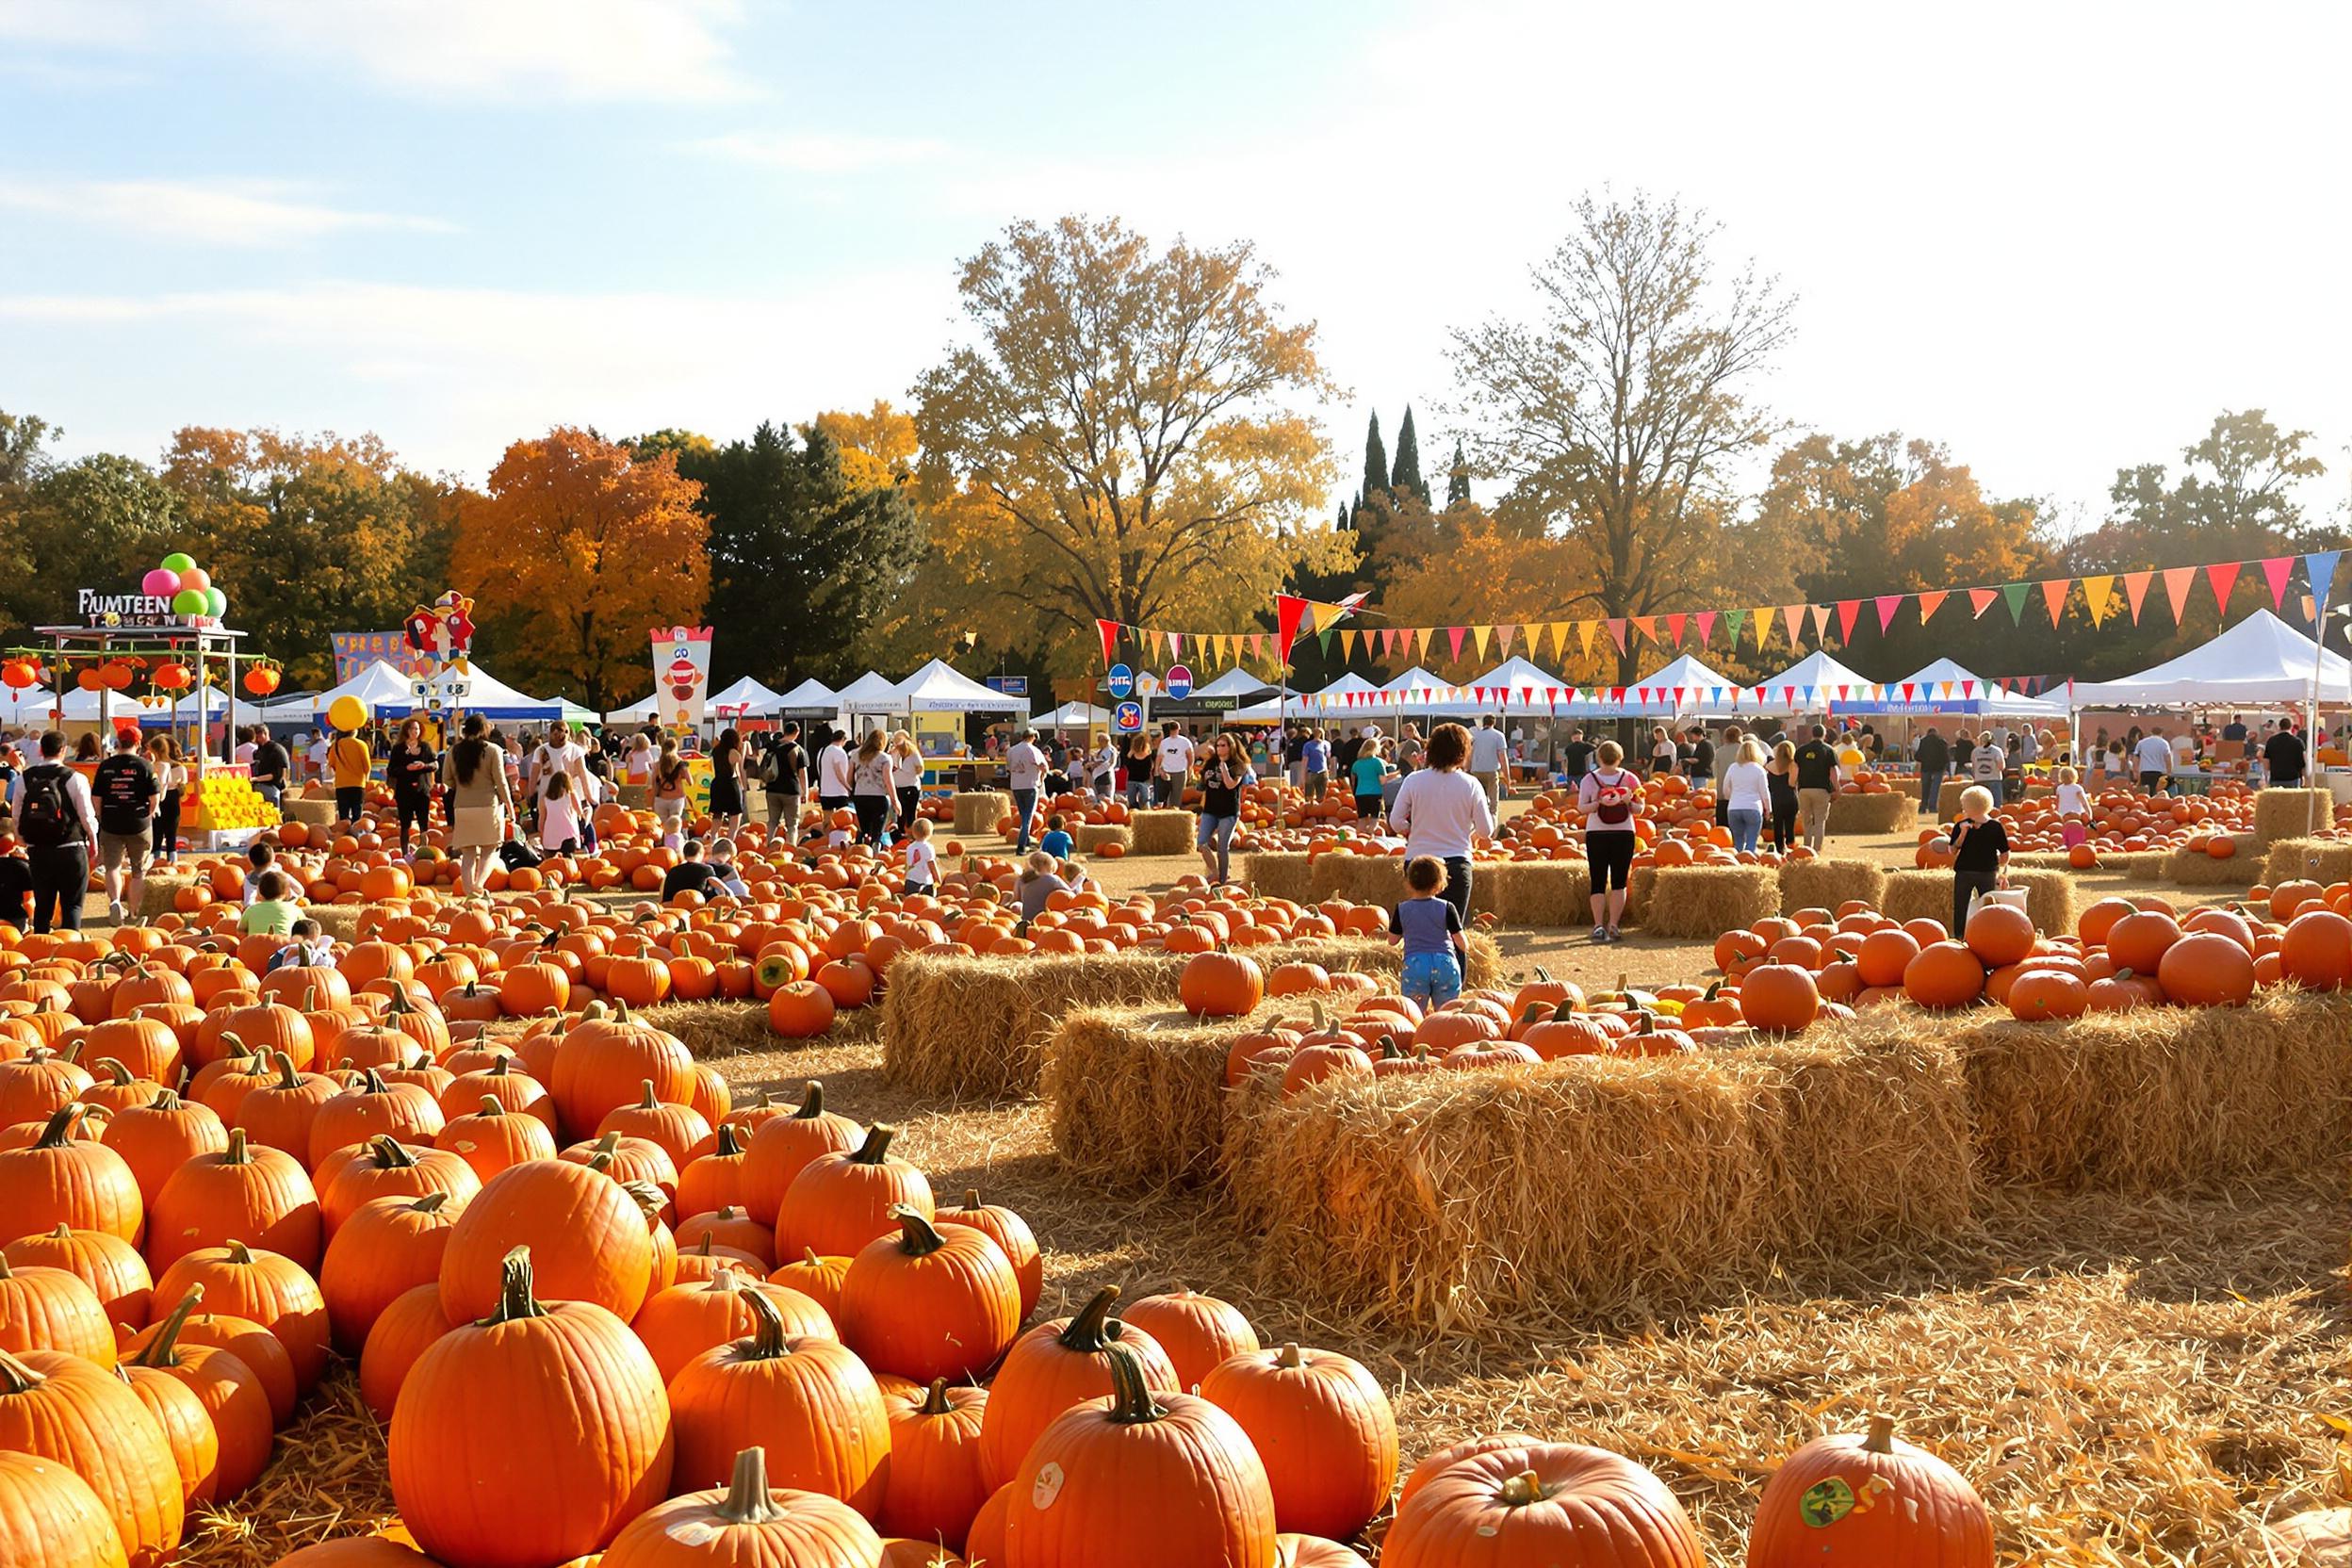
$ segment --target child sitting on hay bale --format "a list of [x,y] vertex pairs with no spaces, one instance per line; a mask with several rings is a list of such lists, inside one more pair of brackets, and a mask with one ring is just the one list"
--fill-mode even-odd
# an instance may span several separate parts
[[1447,881],[1446,867],[1437,857],[1422,856],[1412,858],[1404,869],[1408,894],[1391,912],[1389,931],[1404,943],[1399,992],[1426,1008],[1440,1007],[1460,996],[1469,954],[1460,911],[1443,896]]

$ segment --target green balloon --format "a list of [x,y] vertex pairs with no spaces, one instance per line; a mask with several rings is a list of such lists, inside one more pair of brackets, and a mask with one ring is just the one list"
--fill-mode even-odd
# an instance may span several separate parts
[[216,619],[225,616],[227,601],[224,592],[217,587],[204,590],[206,605],[205,612]]
[[192,557],[183,552],[175,552],[165,557],[161,564],[163,568],[177,573],[183,573],[196,568],[196,563]]
[[204,590],[186,589],[176,593],[172,601],[172,608],[175,614],[186,616],[203,615],[208,612],[208,602],[206,594]]

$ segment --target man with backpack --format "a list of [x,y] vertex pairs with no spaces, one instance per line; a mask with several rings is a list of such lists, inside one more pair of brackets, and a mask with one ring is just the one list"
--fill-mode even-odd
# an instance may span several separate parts
[[20,781],[18,830],[25,843],[33,882],[33,930],[40,934],[57,928],[79,931],[97,825],[87,780],[61,761],[66,743],[60,731],[44,732],[40,742],[41,762],[26,770]]
[[143,904],[143,883],[159,789],[156,776],[141,754],[139,730],[127,727],[116,731],[114,753],[97,765],[92,792],[96,808],[100,862],[111,918],[118,925]]

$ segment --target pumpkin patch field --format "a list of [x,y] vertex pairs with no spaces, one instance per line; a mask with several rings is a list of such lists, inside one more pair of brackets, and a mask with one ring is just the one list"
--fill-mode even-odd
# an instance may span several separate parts
[[[2352,886],[2296,877],[2213,893],[2086,871],[2054,919],[1984,906],[1960,932],[1837,892],[1924,874],[1909,824],[1825,861],[1735,864],[1678,801],[1655,828],[1643,872],[1693,936],[1599,948],[1492,906],[1459,1004],[1408,1002],[1373,898],[1247,895],[1128,856],[1021,927],[1002,845],[955,846],[939,893],[916,897],[860,853],[801,859],[747,842],[748,900],[659,902],[662,851],[623,816],[607,849],[473,902],[357,841],[288,850],[340,937],[335,964],[286,966],[234,930],[232,867],[203,864],[153,925],[0,944],[0,1562],[335,1568],[1298,1564],[2287,1563],[2348,1490],[2344,1156],[2352,1131]],[[1574,866],[1573,837],[1530,811],[1482,874]],[[1271,815],[1259,831],[1329,840],[1314,862],[1394,858]],[[1710,868],[1740,873],[1738,897],[1688,913]]]

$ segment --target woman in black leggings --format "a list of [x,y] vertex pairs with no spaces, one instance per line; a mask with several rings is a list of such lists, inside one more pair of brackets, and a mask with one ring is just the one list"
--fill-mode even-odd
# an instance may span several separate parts
[[1578,803],[1585,815],[1585,849],[1590,877],[1594,943],[1622,940],[1621,923],[1627,894],[1631,861],[1639,841],[1635,824],[1642,785],[1637,776],[1622,767],[1623,750],[1614,741],[1604,741],[1595,752],[1595,766],[1579,783]]
[[1794,785],[1795,765],[1793,743],[1784,740],[1775,746],[1767,769],[1769,800],[1773,845],[1776,852],[1787,854],[1798,841],[1799,801]]

